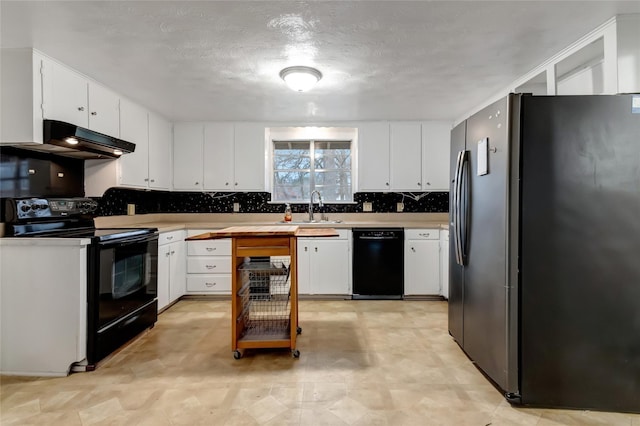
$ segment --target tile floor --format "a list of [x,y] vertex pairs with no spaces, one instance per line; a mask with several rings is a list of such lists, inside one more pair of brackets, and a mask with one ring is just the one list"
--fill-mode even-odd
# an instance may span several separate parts
[[246,352],[242,360],[234,360],[230,348],[230,302],[185,299],[161,314],[155,327],[103,362],[96,371],[59,378],[38,378],[2,377],[0,421],[1,425],[282,425],[478,425],[613,425],[640,426],[640,415],[580,411],[512,408],[473,366],[447,334],[446,302],[414,301],[300,301],[300,325],[304,330],[297,343],[302,356],[295,360],[288,351],[266,350]]

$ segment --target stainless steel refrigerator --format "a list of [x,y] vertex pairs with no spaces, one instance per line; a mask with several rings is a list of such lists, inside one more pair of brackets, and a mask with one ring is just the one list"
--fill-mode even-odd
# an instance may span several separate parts
[[564,96],[509,95],[470,117],[452,130],[451,152],[449,332],[472,361],[495,383],[509,401],[526,405],[631,412],[640,412],[640,95]]

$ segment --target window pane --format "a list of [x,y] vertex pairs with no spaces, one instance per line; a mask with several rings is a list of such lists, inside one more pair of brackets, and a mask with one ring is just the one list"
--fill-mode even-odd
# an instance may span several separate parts
[[309,169],[311,166],[310,151],[310,146],[309,142],[299,142],[294,141],[290,142],[274,142],[274,170],[293,169]]
[[306,200],[309,198],[310,174],[308,170],[306,171],[274,171],[274,200],[291,200],[289,201]]
[[346,169],[351,170],[351,159],[350,142],[346,141],[319,141],[315,143],[314,158],[315,156],[315,169]]
[[315,179],[315,187],[321,194],[325,202],[337,201],[352,201],[352,191],[351,170],[344,170],[342,171],[316,171],[314,175]]

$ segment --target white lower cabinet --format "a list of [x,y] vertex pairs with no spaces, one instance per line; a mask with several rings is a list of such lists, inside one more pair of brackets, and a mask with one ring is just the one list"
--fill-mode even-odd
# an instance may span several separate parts
[[[231,239],[217,239],[215,240],[187,241],[187,273],[186,294],[231,294]],[[211,231],[212,230],[188,230],[188,236],[196,235]]]
[[158,307],[159,311],[165,308],[185,294],[186,279],[185,270],[185,231],[180,230],[160,234],[158,245],[158,287],[157,291]]
[[404,293],[409,296],[416,295],[440,295],[440,237],[438,229],[405,229],[405,259],[404,282]]
[[297,246],[298,290],[299,294],[320,295],[351,295],[351,231],[340,229],[338,237],[298,238]]
[[449,298],[449,230],[440,230],[440,242],[441,246],[440,253],[440,271],[441,291],[441,295],[447,299]]

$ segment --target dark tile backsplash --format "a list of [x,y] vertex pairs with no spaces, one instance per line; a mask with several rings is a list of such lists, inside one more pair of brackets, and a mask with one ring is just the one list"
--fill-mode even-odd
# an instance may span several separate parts
[[[233,213],[233,203],[237,201],[240,205],[240,213],[276,213],[284,211],[284,203],[270,204],[270,193],[266,192],[178,192],[138,190],[125,188],[110,188],[99,198],[95,198],[99,201],[98,216],[126,215],[127,209],[127,204],[136,204],[136,214],[159,213]],[[444,213],[448,212],[449,204],[449,192],[393,193],[379,193],[370,192],[354,194],[354,204],[325,204],[325,212],[330,213],[355,213],[363,211],[363,202],[373,202],[373,212],[380,213],[396,212],[396,205],[399,201],[404,203],[404,212],[413,213],[417,212]],[[307,212],[308,203],[290,204],[294,213]]]

